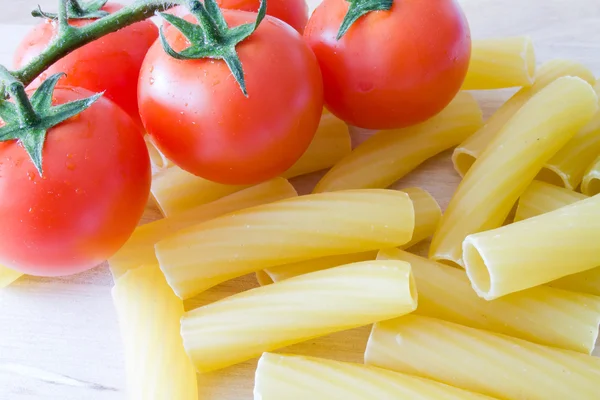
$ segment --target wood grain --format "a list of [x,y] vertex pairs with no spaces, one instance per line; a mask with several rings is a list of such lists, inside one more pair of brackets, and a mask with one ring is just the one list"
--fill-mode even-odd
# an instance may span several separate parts
[[[100,266],[90,271],[68,278],[51,279],[26,277],[0,292],[0,400],[54,399],[69,400],[108,400],[124,398],[124,369],[121,344],[110,292],[112,280],[106,266]],[[600,74],[600,2],[592,0],[461,0],[475,38],[528,34],[533,37],[539,63],[554,58],[571,58],[587,64],[596,74]],[[52,11],[57,0],[0,0],[0,63],[11,66],[13,53],[19,41],[35,20],[29,17],[29,11],[38,4]],[[252,388],[254,361],[200,377],[200,392],[203,399],[235,400],[252,398]],[[369,329],[364,327],[293,346],[284,351],[360,362]],[[420,186],[430,191],[445,208],[459,180],[446,153],[427,162],[416,171],[397,183],[396,187]],[[254,276],[246,276],[221,285],[186,303],[188,308],[256,286]],[[511,90],[476,93],[487,116],[510,95]],[[308,191],[320,175],[314,174],[293,181],[303,193]],[[146,219],[156,218],[156,211],[149,207]],[[369,133],[354,132],[356,143]],[[320,0],[312,0],[312,7]]]

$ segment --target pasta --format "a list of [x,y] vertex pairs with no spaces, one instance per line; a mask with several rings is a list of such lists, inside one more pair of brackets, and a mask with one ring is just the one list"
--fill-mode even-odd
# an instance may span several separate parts
[[176,297],[166,282],[157,265],[150,265],[131,270],[115,282],[112,294],[117,313],[125,351],[126,373],[128,398],[142,400],[198,400],[198,394],[196,374],[193,365],[185,352],[180,332],[180,319],[184,312],[183,302]]
[[463,177],[468,170],[484,151],[487,146],[497,134],[504,126],[530,98],[542,90],[556,79],[565,76],[574,76],[579,77],[591,84],[595,83],[595,78],[592,72],[586,67],[578,63],[567,60],[553,60],[542,65],[535,75],[534,84],[530,87],[522,88],[496,111],[483,127],[456,148],[453,154],[452,158],[455,169]]
[[256,278],[259,285],[262,286],[268,285],[274,283],[274,281],[270,276],[265,270],[261,270],[256,272]]
[[599,266],[592,269],[582,272],[566,276],[565,277],[548,283],[549,286],[566,290],[581,292],[591,294],[596,296],[600,296],[600,266]]
[[516,222],[538,215],[553,211],[564,206],[586,198],[588,196],[564,188],[539,181],[533,181],[520,197],[514,220]]
[[581,184],[581,192],[589,196],[592,196],[600,193],[600,157],[598,157],[589,167],[585,173],[584,177]]
[[547,347],[499,334],[471,328],[444,321],[422,316],[410,315],[404,317],[375,324],[368,342],[364,361],[370,365],[431,379],[460,388],[503,399],[528,399],[532,400],[565,399],[591,400],[597,398],[600,375],[600,358],[569,351]]
[[[202,204],[208,203],[246,188],[249,186],[229,185],[212,182],[189,173],[175,166],[171,166],[155,175],[152,184],[152,194],[164,216],[171,216]],[[351,149],[350,137],[347,125],[332,114],[324,112],[319,126],[312,142],[302,157],[287,171],[282,175],[286,178],[290,178],[330,167],[346,155],[350,153]]]
[[417,305],[417,296],[409,264],[401,261],[371,261],[356,263],[303,275],[270,285],[249,290],[185,313],[181,321],[181,332],[186,350],[199,372],[206,372],[226,367],[260,355],[265,351],[269,351],[323,335],[360,326],[406,314],[414,310]]
[[369,366],[310,357],[264,353],[259,360],[256,372],[254,395],[254,400],[337,400],[407,399],[418,400],[460,400],[491,399],[488,397],[459,389],[433,381]]
[[170,285],[180,298],[188,298],[229,279],[270,267],[320,257],[366,251],[402,245],[410,241],[414,228],[414,212],[412,202],[406,193],[393,190],[372,189],[368,190],[343,191],[302,196],[244,210],[202,223],[157,243],[155,247],[157,257]]
[[108,260],[109,266],[114,278],[118,278],[131,268],[135,268],[140,265],[157,263],[154,246],[160,240],[172,234],[201,222],[215,218],[227,213],[254,206],[296,196],[295,190],[289,182],[281,177],[248,188],[220,199],[208,204],[201,205],[178,214],[137,227],[132,235],[116,254]]
[[329,168],[348,155],[351,151],[351,140],[348,127],[346,123],[324,109],[318,129],[312,142],[302,157],[289,169],[283,175],[284,178],[290,178]]
[[460,143],[482,126],[482,113],[476,101],[470,94],[461,92],[456,97],[443,111],[426,122],[410,127],[402,129],[381,131],[370,137],[334,166],[318,183],[314,190],[315,193],[347,189],[374,188],[386,188],[428,159],[439,153]]
[[598,98],[591,86],[580,78],[572,77],[563,77],[556,80],[534,96],[513,116],[494,138],[466,175],[453,196],[433,237],[430,249],[430,258],[463,266],[461,244],[467,235],[495,228],[502,225],[519,197],[548,160],[584,125],[591,119],[598,109]]
[[149,154],[153,173],[154,174],[164,169],[174,165],[169,159],[160,152],[154,143],[150,135],[145,135],[144,137]]
[[600,317],[600,297],[542,286],[506,296],[491,302],[479,298],[472,288],[468,278],[463,270],[439,264],[431,260],[397,249],[381,250],[377,259],[396,259],[410,263],[419,295],[419,304],[415,313],[445,320],[471,327],[501,333],[540,344],[590,354],[594,348],[599,331]]
[[464,259],[468,276],[478,294],[488,300],[555,280],[562,277],[591,269],[600,265],[600,247],[597,242],[600,235],[600,194],[542,215],[499,228],[471,235],[466,238],[463,245]]
[[525,36],[511,37],[473,40],[469,68],[461,90],[473,90],[494,89],[525,86],[531,86],[534,78],[536,59],[531,37]]
[[[415,225],[412,239],[401,248],[409,248],[432,235],[441,217],[441,210],[437,202],[427,191],[419,188],[409,188],[401,190],[408,194],[413,203],[415,219]],[[353,262],[372,260],[376,257],[378,251],[371,251],[367,252],[338,255],[302,261],[295,263],[272,267],[265,270],[271,280],[277,282],[288,278],[306,273],[329,268]]]
[[8,286],[22,276],[23,274],[17,271],[4,266],[0,265],[0,288],[4,288],[4,287]]

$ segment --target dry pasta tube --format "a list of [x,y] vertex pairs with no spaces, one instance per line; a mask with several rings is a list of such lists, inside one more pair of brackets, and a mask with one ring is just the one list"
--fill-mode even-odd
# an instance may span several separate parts
[[254,393],[254,400],[361,400],[386,399],[456,400],[477,400],[492,399],[486,396],[466,391],[426,379],[398,373],[375,367],[311,357],[265,353],[259,359],[256,371]]
[[467,276],[463,270],[446,266],[398,249],[388,249],[380,251],[377,259],[395,259],[410,262],[419,294],[419,304],[415,314],[442,319],[475,328],[497,332],[541,344],[589,354],[593,351],[599,330],[600,318],[600,297],[542,286],[536,287],[491,301],[482,300],[473,290]]
[[531,38],[527,36],[498,38],[473,40],[469,68],[461,90],[481,90],[528,86],[532,85],[534,78],[536,59],[533,44]]
[[580,193],[544,182],[535,180],[528,187],[519,199],[514,221],[517,222],[535,216],[556,210],[557,209],[588,197]]
[[589,167],[586,172],[582,181],[581,186],[581,192],[589,196],[592,196],[600,193],[600,157],[598,157]]
[[553,82],[530,99],[506,124],[498,133],[465,176],[454,194],[433,238],[430,250],[430,258],[437,260],[462,265],[462,241],[469,235],[501,226],[520,196],[538,173],[546,162],[588,122],[598,110],[598,98],[591,86],[580,78],[572,77],[562,77]]
[[160,152],[154,143],[150,135],[145,135],[144,137],[149,154],[153,173],[154,174],[169,167],[174,165],[165,155]]
[[587,168],[595,159],[600,152],[600,113],[597,113],[594,118],[548,161],[537,177],[537,179],[573,190],[579,186],[583,179]]
[[423,316],[408,315],[404,317],[375,324],[368,342],[365,354],[365,363],[375,366],[434,380],[463,389],[503,399],[524,399],[537,400],[560,399],[597,399],[600,376],[600,358],[565,350],[548,347],[503,335]]
[[[244,189],[249,186],[233,185],[227,185],[214,182],[193,175],[175,166],[171,166],[155,175],[152,184],[152,194],[164,216],[170,216],[212,201]],[[324,112],[319,126],[312,142],[304,154],[283,176],[290,178],[330,167],[351,152],[351,142],[347,125],[332,114]]]
[[250,187],[207,204],[201,205],[178,214],[137,227],[132,235],[119,251],[108,260],[109,266],[114,278],[118,278],[131,268],[135,268],[140,265],[157,263],[154,246],[160,240],[181,230],[202,222],[218,217],[227,213],[259,205],[297,196],[295,189],[288,181],[282,178],[276,178],[269,181]]
[[414,228],[414,212],[412,202],[407,194],[399,191],[380,189],[371,189],[307,195],[238,211],[197,225],[157,243],[155,247],[157,257],[170,285],[181,298],[189,298],[209,288],[227,280],[263,269],[314,258],[374,250],[402,245],[410,241]]
[[485,124],[485,125],[456,148],[453,154],[452,158],[455,169],[463,177],[475,161],[483,152],[486,147],[503,127],[524,104],[533,96],[555,80],[564,76],[576,76],[583,79],[590,84],[594,84],[595,78],[592,72],[584,66],[578,63],[567,60],[553,60],[542,65],[535,75],[535,80],[533,86],[522,88],[497,110]]
[[482,113],[476,101],[470,94],[461,92],[455,98],[443,111],[429,120],[414,126],[401,129],[380,131],[366,140],[339,162],[319,181],[314,190],[315,193],[348,189],[375,188],[386,188],[428,159],[445,150],[457,145],[482,126]]
[[417,295],[409,264],[401,261],[371,261],[356,263],[303,275],[270,285],[249,290],[185,313],[181,321],[181,332],[186,350],[199,372],[206,372],[226,367],[258,356],[265,352],[335,332],[370,324],[377,321],[401,316],[414,310],[417,305]]
[[290,178],[329,168],[337,163],[351,152],[351,139],[347,124],[324,109],[319,126],[311,143],[302,157],[291,167],[283,175],[284,178]]
[[[415,226],[412,239],[407,244],[400,246],[403,248],[409,248],[432,235],[441,217],[441,210],[436,200],[426,191],[420,188],[409,188],[401,190],[408,194],[413,203],[415,218]],[[272,267],[264,271],[269,276],[271,281],[280,281],[288,278],[306,273],[329,268],[353,262],[372,260],[376,257],[378,251],[369,251],[369,252],[346,254],[308,260],[295,263]],[[268,282],[262,277],[263,281]]]
[[596,296],[600,296],[600,266],[599,266],[592,269],[582,272],[566,276],[565,277],[548,283],[549,286],[566,290],[591,294]]
[[467,273],[474,288],[481,297],[490,300],[504,295],[547,283],[562,277],[591,269],[600,265],[600,247],[597,242],[600,235],[600,194],[550,212],[499,228],[471,235],[466,238],[463,245],[464,257]]
[[183,303],[170,289],[157,265],[150,265],[131,270],[118,280],[112,290],[112,294],[118,317],[125,353],[127,389],[129,399],[150,400],[198,400],[196,373],[192,363],[185,352],[180,331],[180,319],[184,312]]
[[20,277],[23,275],[21,272],[0,265],[0,288],[3,288],[10,285]]

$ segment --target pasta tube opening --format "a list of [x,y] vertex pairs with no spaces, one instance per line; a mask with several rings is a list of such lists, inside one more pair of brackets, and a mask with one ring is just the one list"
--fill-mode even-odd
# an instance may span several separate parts
[[600,176],[590,179],[590,180],[587,186],[586,193],[589,195],[595,195],[599,193],[600,193]]
[[264,286],[274,283],[274,281],[268,273],[264,270],[261,270],[256,272],[256,278],[259,285]]
[[581,192],[586,195],[593,196],[600,193],[600,156],[592,164],[588,169],[585,175],[581,184]]
[[465,147],[457,147],[452,155],[452,161],[456,171],[463,177],[472,166],[475,162],[477,158],[476,154]]
[[475,291],[477,292],[479,296],[489,300],[493,295],[493,277],[491,273],[487,268],[487,264],[483,257],[474,245],[467,240],[463,244],[463,255],[465,262],[466,271]]
[[562,171],[556,167],[551,165],[547,165],[537,174],[536,179],[553,185],[566,188],[570,188],[569,177]]
[[153,171],[155,173],[169,166],[171,162],[161,153],[153,142],[150,136],[146,134],[145,140],[149,155]]

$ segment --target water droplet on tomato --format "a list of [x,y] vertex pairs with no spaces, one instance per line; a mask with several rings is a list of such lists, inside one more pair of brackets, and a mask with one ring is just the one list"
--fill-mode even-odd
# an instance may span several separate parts
[[76,167],[74,163],[72,162],[67,161],[66,164],[67,169],[71,170],[75,170]]
[[66,157],[70,159],[71,158],[73,158],[73,154],[69,153],[67,153]]
[[154,70],[154,66],[152,66],[149,68],[149,72],[152,73]]
[[152,85],[154,84],[155,80],[155,79],[151,77],[149,80],[149,84]]
[[33,172],[29,171],[27,171],[27,176],[29,180],[30,181],[34,181],[35,179],[35,174]]
[[84,191],[80,188],[77,188],[75,191],[76,194],[82,194],[83,192]]

